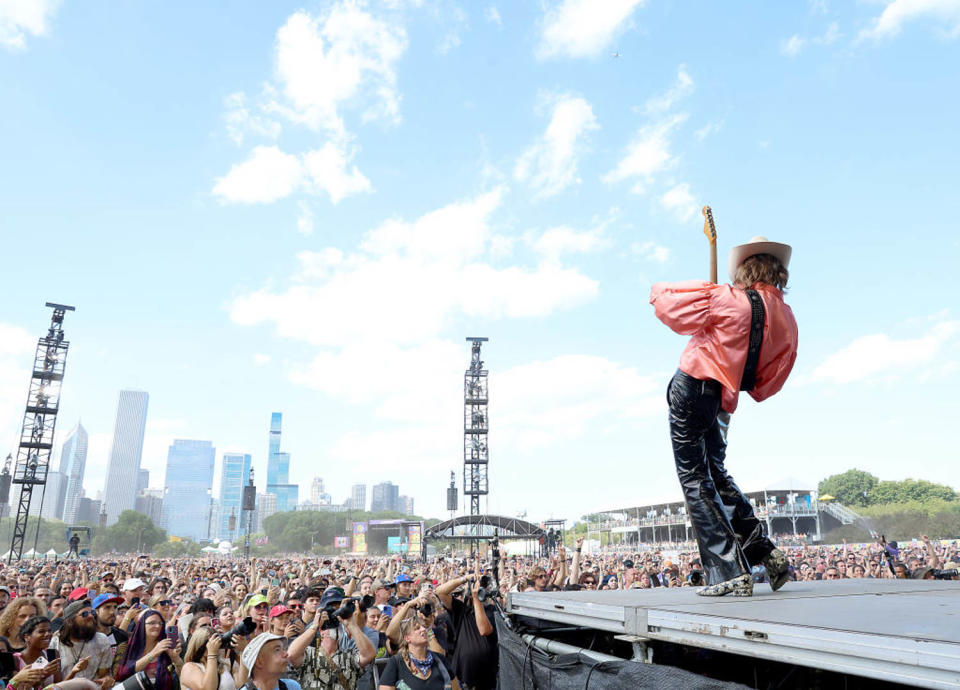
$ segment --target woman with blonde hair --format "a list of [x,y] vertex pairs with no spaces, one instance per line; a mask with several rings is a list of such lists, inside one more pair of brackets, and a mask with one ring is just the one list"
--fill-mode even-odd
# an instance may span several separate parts
[[430,627],[429,622],[417,613],[402,619],[400,649],[398,653],[390,658],[380,678],[379,690],[396,690],[398,687],[411,690],[440,690],[450,686],[450,674],[439,655],[434,655],[428,648],[428,634]]
[[160,593],[151,597],[148,603],[149,608],[158,611],[163,618],[166,626],[173,625],[172,621],[175,613],[175,608],[173,600],[164,593]]
[[20,628],[29,618],[46,615],[46,608],[40,599],[33,597],[18,597],[8,604],[0,615],[0,651],[15,652],[22,652],[27,644],[20,636]]
[[184,657],[184,663],[181,674],[181,684],[190,690],[236,690],[236,685],[229,660],[224,656],[221,644],[221,636],[210,626],[202,626],[191,635]]

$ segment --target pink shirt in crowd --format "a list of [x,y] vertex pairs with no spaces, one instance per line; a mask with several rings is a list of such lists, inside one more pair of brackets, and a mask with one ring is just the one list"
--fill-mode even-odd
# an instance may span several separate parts
[[[673,283],[657,283],[651,288],[650,301],[658,318],[678,334],[692,336],[681,357],[679,368],[694,378],[703,380],[714,379],[723,385],[722,408],[731,414],[737,409],[739,384],[746,364],[751,320],[751,305],[744,290],[725,284],[719,285],[701,281],[685,281]],[[756,384],[750,395],[757,401],[765,400],[779,391],[788,377],[796,359],[798,342],[798,330],[791,308],[785,304],[780,289],[763,283],[752,286],[761,296],[766,312],[763,337],[757,371]]]

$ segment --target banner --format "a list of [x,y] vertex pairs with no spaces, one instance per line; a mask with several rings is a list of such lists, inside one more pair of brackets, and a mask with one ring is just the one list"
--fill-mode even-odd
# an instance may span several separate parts
[[336,536],[334,540],[334,548],[349,548],[349,537],[345,536]]
[[367,553],[366,535],[367,529],[367,523],[363,522],[355,522],[353,525],[353,553]]
[[403,553],[405,549],[400,537],[389,536],[387,539],[387,549],[388,553]]
[[421,555],[422,543],[422,535],[423,523],[416,523],[408,525],[408,554],[413,558],[419,559]]

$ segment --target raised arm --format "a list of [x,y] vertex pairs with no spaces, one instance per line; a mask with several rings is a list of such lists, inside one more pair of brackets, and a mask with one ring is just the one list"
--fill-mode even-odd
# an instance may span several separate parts
[[578,583],[580,578],[580,561],[583,541],[582,537],[576,539],[576,548],[573,557],[570,578],[571,583]]
[[927,535],[923,535],[921,537],[928,554],[928,561],[927,565],[933,568],[939,568],[940,565],[939,556],[936,551],[935,547]]

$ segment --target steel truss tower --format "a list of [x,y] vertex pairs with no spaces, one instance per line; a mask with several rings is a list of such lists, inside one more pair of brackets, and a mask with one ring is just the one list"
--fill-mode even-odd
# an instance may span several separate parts
[[480,497],[489,494],[488,475],[488,372],[484,367],[481,358],[481,344],[489,339],[484,337],[469,337],[465,339],[471,343],[471,361],[464,378],[464,496],[470,498],[470,515],[480,515]]
[[45,487],[51,454],[57,413],[59,408],[60,394],[69,342],[65,341],[62,323],[66,311],[74,311],[74,307],[47,302],[46,306],[54,309],[47,335],[39,339],[37,347],[12,483],[21,486],[8,563],[21,559],[34,486]]

